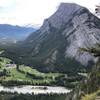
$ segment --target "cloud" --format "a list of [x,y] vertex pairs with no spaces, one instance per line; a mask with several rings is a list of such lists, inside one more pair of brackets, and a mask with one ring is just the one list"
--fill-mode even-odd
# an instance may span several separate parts
[[86,7],[88,7],[92,12],[93,10],[95,5],[99,3],[100,1],[100,0],[90,0],[92,1],[88,0],[0,0],[0,8],[1,6],[0,13],[1,13],[0,16],[0,23],[18,24],[19,25],[32,23],[35,24],[40,24],[40,25],[42,24],[44,19],[47,18],[55,12],[57,8],[61,1],[62,2],[74,2]]
[[7,7],[13,5],[15,2],[15,0],[0,0],[0,7]]
[[15,0],[0,0],[0,15],[4,14],[5,12],[6,14],[6,15],[15,10],[15,4],[16,4]]

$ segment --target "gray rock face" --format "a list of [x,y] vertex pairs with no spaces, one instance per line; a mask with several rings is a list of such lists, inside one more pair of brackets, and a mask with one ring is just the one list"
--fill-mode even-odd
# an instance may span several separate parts
[[[46,64],[50,66],[50,68],[46,68],[49,70],[54,68],[58,66],[65,66],[67,61],[68,61],[69,58],[73,58],[77,61],[86,66],[89,64],[89,61],[93,61],[94,60],[93,56],[88,53],[81,52],[79,49],[79,48],[90,47],[94,46],[96,43],[100,43],[100,19],[99,19],[88,11],[89,10],[85,8],[76,4],[70,3],[62,3],[58,9],[52,16],[44,21],[43,25],[35,34],[31,34],[23,43],[21,46],[22,49],[22,46],[25,52],[22,55],[23,58],[26,62],[26,59],[31,59],[31,63],[32,61],[34,66],[34,61],[40,62],[44,64]],[[24,48],[23,46],[24,44]],[[69,62],[68,63],[69,65]]]
[[[79,48],[89,47],[93,47],[96,43],[100,43],[100,29],[98,28],[93,27],[95,26],[93,22],[89,22],[90,19],[88,18],[91,17],[91,18],[92,19],[92,17],[94,17],[93,19],[95,19],[95,17],[94,16],[88,15],[88,13],[84,13],[78,16],[77,15],[73,18],[72,22],[73,24],[73,28],[71,29],[76,30],[69,38],[67,38],[70,43],[70,45],[66,47],[66,55],[71,57],[75,57],[75,59],[79,61],[83,64],[87,65],[89,63],[87,62],[94,59],[91,55],[87,53],[83,53],[79,52]],[[68,34],[68,31],[65,31],[65,33],[67,33],[66,37]],[[90,28],[89,25],[93,26]],[[72,33],[70,32],[69,32],[70,35]],[[95,20],[92,20],[93,21]]]
[[69,20],[73,18],[73,14],[75,14],[75,12],[76,12],[80,9],[82,8],[78,5],[69,3],[62,3],[59,7],[59,8],[55,13],[55,14],[51,16],[48,20],[51,24],[52,22],[52,26],[58,28],[56,29],[60,28],[59,29],[63,26],[62,25],[66,24]]

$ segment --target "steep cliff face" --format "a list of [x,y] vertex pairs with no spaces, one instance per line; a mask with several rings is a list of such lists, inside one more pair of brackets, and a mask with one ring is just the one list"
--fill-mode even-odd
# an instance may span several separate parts
[[[87,66],[91,60],[92,62],[94,58],[88,53],[84,53],[79,50],[79,48],[90,47],[91,47],[95,44],[100,42],[100,19],[99,19],[88,11],[89,10],[85,8],[76,4],[70,3],[62,3],[59,7],[57,11],[49,18],[45,20],[41,28],[36,32],[30,35],[21,45],[21,47],[20,54],[17,58],[22,57],[24,63],[35,65],[35,64],[40,67],[43,63],[43,68],[47,70],[62,69],[66,67],[66,70],[71,68],[75,68],[81,64]],[[21,52],[23,49],[24,51],[25,52]]]

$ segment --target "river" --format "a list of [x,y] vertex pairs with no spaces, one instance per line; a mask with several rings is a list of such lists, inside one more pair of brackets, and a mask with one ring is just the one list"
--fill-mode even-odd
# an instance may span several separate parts
[[0,93],[2,91],[7,92],[11,92],[12,93],[16,92],[20,94],[20,93],[25,94],[27,93],[32,94],[32,93],[37,94],[48,94],[46,93],[51,94],[49,93],[56,94],[54,93],[59,94],[66,94],[70,92],[71,90],[66,89],[65,87],[55,86],[56,87],[50,86],[33,86],[29,85],[23,86],[19,86],[5,87],[0,85]]

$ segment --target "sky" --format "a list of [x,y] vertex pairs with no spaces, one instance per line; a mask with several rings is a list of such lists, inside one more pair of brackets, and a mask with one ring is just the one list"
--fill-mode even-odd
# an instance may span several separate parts
[[97,6],[100,2],[100,0],[0,0],[0,24],[4,24],[21,25],[31,25],[31,24],[35,26],[36,27],[41,26],[43,22],[43,20],[47,18],[53,14],[57,9],[61,2],[67,2],[76,3],[80,5],[84,6],[91,10],[93,12],[94,12],[95,6],[96,4]]

